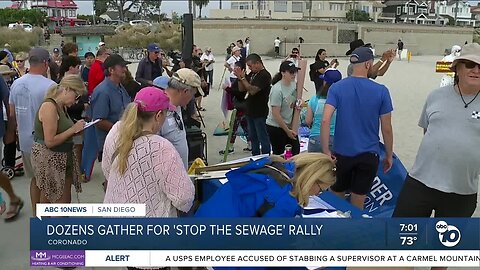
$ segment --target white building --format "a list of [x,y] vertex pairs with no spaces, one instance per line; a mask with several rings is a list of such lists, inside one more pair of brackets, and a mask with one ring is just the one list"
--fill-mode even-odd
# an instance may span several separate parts
[[[436,10],[438,14],[444,17],[448,17],[453,19],[457,21],[457,25],[466,26],[475,26],[476,21],[474,17],[471,12],[471,7],[467,1],[443,0],[445,1],[436,1]],[[458,6],[458,10],[456,10],[457,8]]]
[[[383,4],[379,1],[328,0],[324,1],[310,0],[262,0],[256,1],[231,1],[230,9],[216,9],[210,10],[210,18],[247,18],[251,19],[255,18],[280,19],[308,19],[308,18],[324,20],[346,21],[346,13],[353,8],[355,2],[355,8],[367,12],[375,22],[382,12]],[[312,6],[310,11],[310,2]]]
[[15,9],[39,9],[44,11],[51,20],[66,20],[68,21],[77,19],[77,13],[78,7],[76,3],[72,0],[12,0],[12,4],[10,8]]

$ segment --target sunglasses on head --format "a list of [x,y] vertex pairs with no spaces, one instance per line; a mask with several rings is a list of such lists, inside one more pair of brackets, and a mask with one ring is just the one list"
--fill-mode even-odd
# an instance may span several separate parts
[[461,61],[467,69],[473,69],[477,66],[478,66],[480,70],[480,64],[472,61]]

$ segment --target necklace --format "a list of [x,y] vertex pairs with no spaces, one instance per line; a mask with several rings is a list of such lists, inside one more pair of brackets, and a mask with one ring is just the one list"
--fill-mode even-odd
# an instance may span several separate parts
[[464,104],[465,105],[464,108],[468,108],[468,107],[477,97],[480,93],[480,90],[478,91],[472,100],[467,103],[467,101],[466,103],[462,94],[462,92],[459,86],[460,85],[457,85],[462,101]]

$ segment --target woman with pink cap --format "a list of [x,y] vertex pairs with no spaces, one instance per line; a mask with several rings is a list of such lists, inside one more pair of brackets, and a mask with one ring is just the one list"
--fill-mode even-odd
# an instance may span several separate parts
[[146,217],[177,217],[177,210],[188,212],[193,204],[194,196],[194,187],[184,168],[182,160],[172,144],[167,140],[157,135],[165,120],[168,111],[175,111],[175,107],[171,105],[169,99],[164,92],[154,87],[147,87],[140,90],[135,97],[134,101],[128,105],[120,121],[113,126],[106,138],[103,155],[102,169],[107,180],[106,194],[103,203],[137,203],[146,204]]

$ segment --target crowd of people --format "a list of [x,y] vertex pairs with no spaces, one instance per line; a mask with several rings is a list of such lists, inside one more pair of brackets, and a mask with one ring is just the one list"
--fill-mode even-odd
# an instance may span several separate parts
[[[315,83],[316,95],[308,102],[305,123],[310,129],[308,152],[323,152],[336,161],[336,181],[329,189],[343,199],[349,191],[351,203],[362,210],[379,166],[387,174],[393,164],[393,130],[391,121],[393,109],[393,104],[388,88],[374,81],[377,77],[385,75],[395,58],[401,60],[404,43],[398,39],[397,48],[383,52],[379,60],[375,61],[371,44],[359,39],[350,43],[350,49],[345,54],[350,57],[345,77],[337,70],[338,60],[326,61],[327,53],[323,48],[318,50],[314,63],[310,65],[309,78]],[[420,147],[415,164],[408,176],[394,215],[406,217],[427,217],[434,213],[437,217],[470,216],[475,211],[480,160],[477,154],[467,150],[472,144],[466,142],[468,138],[456,136],[455,144],[459,144],[463,150],[459,151],[443,146],[448,139],[444,136],[453,136],[445,129],[455,123],[455,130],[473,136],[479,130],[471,123],[479,120],[478,106],[480,61],[478,55],[480,44],[465,44],[464,49],[456,48],[452,69],[454,79],[450,84],[431,93],[426,102],[419,124],[425,131],[425,136]],[[284,154],[287,146],[294,156],[299,153],[298,132],[292,129],[297,102],[295,78],[301,57],[299,48],[293,48],[291,53],[282,62],[276,75],[272,78],[257,54],[250,54],[245,58],[239,53],[240,47],[236,46],[231,49],[232,54],[225,63],[225,67],[230,71],[229,86],[225,88],[227,94],[231,94],[237,113],[234,129],[241,125],[243,118],[247,119],[247,137],[252,146],[252,154]],[[385,158],[380,160],[380,132],[385,146]],[[434,112],[448,110],[453,106],[452,102],[457,104],[455,113],[437,114]],[[275,52],[279,52],[280,38],[274,41]],[[419,207],[410,208],[409,200],[413,200]],[[245,64],[249,67],[250,73],[245,74]],[[470,152],[465,156],[459,152]],[[231,145],[236,141],[232,136]],[[422,196],[423,192],[429,196]]]
[[[9,62],[7,50],[0,53],[5,68],[0,79],[0,87],[5,117],[0,126],[1,136],[5,142],[5,165],[15,167],[17,141],[22,155],[24,173],[31,180],[30,192],[33,214],[37,203],[70,203],[72,199],[72,185],[75,193],[81,192],[81,183],[89,180],[82,162],[83,147],[93,148],[102,166],[105,177],[106,202],[133,200],[139,203],[146,203],[140,191],[132,198],[127,186],[121,184],[121,179],[126,179],[138,173],[135,163],[126,165],[126,160],[131,160],[129,155],[141,154],[133,159],[142,171],[141,178],[158,184],[157,191],[166,195],[163,204],[169,204],[179,193],[182,197],[181,206],[176,204],[168,211],[161,211],[153,193],[147,200],[153,200],[147,211],[152,216],[173,216],[173,208],[187,212],[193,201],[193,185],[186,173],[188,162],[188,150],[182,114],[182,109],[195,102],[196,94],[208,92],[202,84],[206,81],[212,82],[214,57],[209,48],[204,55],[199,55],[195,47],[193,54],[200,59],[187,69],[184,61],[172,69],[163,51],[155,43],[147,46],[148,53],[140,63],[134,78],[128,69],[129,62],[114,53],[102,41],[97,51],[85,53],[83,64],[78,55],[78,46],[74,43],[64,43],[61,49],[55,48],[51,54],[43,48],[33,48],[27,53],[18,53],[13,64]],[[15,220],[25,203],[15,192],[7,176],[0,173],[0,185],[8,195],[10,204],[7,208],[2,198],[0,205],[1,214],[6,211],[5,221]],[[98,119],[97,123],[86,130],[86,123]],[[142,139],[148,139],[149,150],[145,151]],[[145,158],[150,159],[151,167],[144,167]],[[111,195],[112,184],[115,188],[115,196]],[[158,145],[151,144],[150,139],[158,141]],[[93,137],[85,136],[87,132],[94,133]],[[124,193],[118,193],[119,188],[124,188]],[[28,70],[24,64],[28,60]],[[161,174],[159,168],[165,169]]]
[[[207,96],[213,83],[215,58],[209,46],[205,50],[193,45],[191,58],[170,60],[157,44],[148,44],[147,53],[133,76],[128,67],[130,63],[101,43],[97,51],[85,53],[83,64],[78,55],[78,45],[69,43],[51,53],[41,48],[34,48],[28,53],[18,53],[10,59],[8,51],[0,51],[0,88],[4,109],[1,113],[5,121],[0,122],[0,134],[5,144],[4,155],[6,166],[14,166],[17,141],[23,158],[24,173],[31,180],[30,193],[33,212],[37,203],[68,203],[72,201],[72,186],[81,193],[81,183],[89,180],[82,158],[83,147],[94,147],[104,175],[105,203],[145,203],[149,217],[174,217],[191,209],[195,192],[193,184],[188,176],[189,152],[186,136],[186,119],[198,119],[198,114],[206,109],[202,107],[202,98]],[[304,206],[305,197],[329,189],[343,199],[349,191],[352,204],[362,209],[379,167],[388,173],[393,163],[393,132],[391,123],[393,104],[388,88],[374,79],[384,75],[404,45],[399,41],[398,49],[386,50],[376,62],[370,44],[354,40],[345,54],[350,57],[346,75],[337,70],[339,60],[327,61],[327,50],[319,49],[308,73],[317,93],[305,104],[297,95],[300,48],[294,48],[282,62],[274,76],[266,69],[261,56],[249,52],[250,39],[230,45],[224,65],[229,74],[225,81],[224,96],[228,110],[236,109],[233,135],[240,125],[246,134],[248,144],[244,150],[254,155],[267,154],[282,155],[288,147],[294,157],[300,154],[299,135],[294,123],[300,120],[300,110],[306,106],[305,125],[310,128],[308,152],[321,154],[307,156],[323,160],[321,166],[327,166],[326,174],[335,171],[335,179],[324,179],[320,182],[294,188],[292,193]],[[426,131],[414,165],[410,172],[395,211],[395,216],[430,216],[434,209],[437,216],[471,216],[476,208],[480,155],[471,150],[473,140],[478,138],[480,71],[480,44],[465,44],[453,62],[454,83],[433,91],[427,100],[418,124]],[[10,197],[10,206],[0,205],[0,212],[7,211],[5,220],[14,220],[25,203],[15,192],[6,176],[0,173],[0,185]],[[384,160],[380,160],[380,131],[387,151]],[[229,153],[234,152],[235,136],[231,136]],[[87,129],[85,123],[98,120],[93,127]],[[281,43],[278,37],[274,43],[276,52]],[[293,160],[301,165],[301,154]]]

